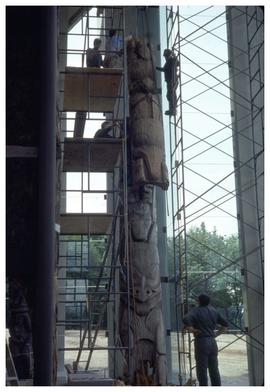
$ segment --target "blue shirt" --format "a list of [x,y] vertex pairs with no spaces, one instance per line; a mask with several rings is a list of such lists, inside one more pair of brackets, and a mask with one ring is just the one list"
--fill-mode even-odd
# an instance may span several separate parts
[[217,327],[217,325],[222,325],[220,326],[228,327],[228,323],[220,314],[215,308],[210,305],[205,306],[199,306],[195,308],[191,309],[191,310],[188,314],[184,316],[183,320],[184,326],[191,326],[201,331],[201,333],[196,337],[215,337],[214,331]]
[[[114,51],[119,52],[123,47],[123,39],[122,37],[118,35],[115,35],[108,39],[106,46],[106,50],[110,51]],[[112,55],[112,53],[109,53],[109,55]]]

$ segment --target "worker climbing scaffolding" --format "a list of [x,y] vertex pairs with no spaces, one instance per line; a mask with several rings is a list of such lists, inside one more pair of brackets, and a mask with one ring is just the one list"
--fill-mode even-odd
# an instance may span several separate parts
[[178,86],[177,73],[177,66],[179,66],[179,63],[173,51],[169,49],[165,49],[163,55],[164,56],[166,61],[164,66],[162,67],[157,67],[155,68],[159,71],[164,72],[165,76],[165,80],[167,85],[167,94],[166,96],[169,103],[169,110],[167,110],[164,114],[172,116],[176,114],[177,99],[176,98],[176,90]]

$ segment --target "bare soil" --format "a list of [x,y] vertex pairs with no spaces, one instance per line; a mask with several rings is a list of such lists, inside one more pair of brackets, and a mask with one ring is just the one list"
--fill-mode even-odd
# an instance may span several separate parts
[[[223,386],[249,386],[248,374],[247,355],[245,338],[242,335],[226,334],[218,336],[217,340],[220,352],[219,353],[219,367]],[[90,364],[90,369],[100,369],[104,373],[104,377],[108,377],[108,351],[106,349],[94,351]],[[180,385],[178,376],[179,372],[177,349],[177,338],[176,333],[171,333],[172,357],[172,384]],[[79,331],[67,330],[65,341],[66,348],[79,348]],[[99,347],[107,347],[108,343],[108,339],[105,335],[105,331],[100,331],[97,339],[96,346]],[[65,351],[65,363],[71,365],[76,359],[78,352],[77,350],[73,351]],[[79,365],[79,369],[83,370],[87,359],[89,351],[87,350],[82,352],[81,361]],[[196,378],[195,364],[193,352],[193,343],[192,346],[192,356],[193,378]],[[186,367],[188,370],[189,364],[187,360]]]

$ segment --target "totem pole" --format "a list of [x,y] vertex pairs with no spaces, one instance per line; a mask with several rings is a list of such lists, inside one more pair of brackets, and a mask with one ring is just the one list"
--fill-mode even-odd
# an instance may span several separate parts
[[[129,147],[132,176],[128,191],[128,201],[130,236],[129,242],[130,270],[130,332],[128,330],[128,312],[126,299],[122,296],[120,318],[120,335],[124,345],[128,345],[128,334],[130,333],[130,360],[129,366],[132,385],[166,385],[166,351],[164,326],[161,308],[161,288],[159,266],[159,256],[157,244],[157,233],[155,199],[155,185],[165,190],[169,184],[165,158],[162,119],[157,95],[156,95],[150,47],[144,42],[131,38],[127,44],[127,60],[129,83],[130,115],[128,132],[130,143]],[[122,281],[122,285],[127,283]]]

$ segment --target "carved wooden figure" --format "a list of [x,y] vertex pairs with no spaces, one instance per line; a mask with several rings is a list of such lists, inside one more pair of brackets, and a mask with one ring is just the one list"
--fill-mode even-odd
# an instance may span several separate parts
[[130,101],[130,129],[133,181],[133,185],[138,186],[146,184],[151,184],[159,186],[163,189],[168,189],[169,183],[168,176],[168,172],[165,161],[165,154],[163,128],[160,107],[157,94],[156,93],[150,47],[145,43],[131,38],[127,45],[127,57]]
[[[129,199],[129,220],[131,229],[130,252],[131,280],[131,318],[130,322],[131,328],[131,376],[132,384],[139,385],[159,385],[166,385],[166,355],[165,336],[163,320],[161,308],[161,289],[159,267],[159,256],[157,246],[157,228],[155,220],[156,214],[154,200],[154,189],[152,184],[141,188],[138,192],[130,192]],[[124,344],[128,344],[128,327],[127,308],[126,303],[122,303],[123,311],[121,316],[120,333]]]
[[[157,233],[155,199],[155,185],[167,190],[169,184],[167,168],[165,162],[165,154],[163,130],[161,114],[158,98],[155,91],[155,85],[150,47],[146,44],[135,39],[129,39],[127,46],[127,57],[129,85],[130,118],[129,129],[130,143],[129,148],[131,152],[130,163],[132,170],[132,180],[129,187],[128,208],[128,215],[130,232],[129,245],[130,280],[130,313],[128,312],[127,299],[123,294],[121,302],[119,330],[123,345],[130,347],[130,358],[129,367],[132,385],[166,385],[166,350],[164,325],[161,307],[161,289],[159,263],[159,256],[157,244]],[[123,271],[120,290],[124,290],[127,284],[127,277]]]

